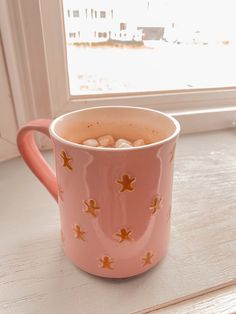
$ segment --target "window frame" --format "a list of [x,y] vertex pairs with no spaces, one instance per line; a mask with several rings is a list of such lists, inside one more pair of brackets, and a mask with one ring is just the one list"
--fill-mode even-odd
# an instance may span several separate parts
[[17,130],[17,122],[16,122],[14,109],[11,92],[10,87],[7,70],[5,62],[5,57],[3,48],[2,44],[1,35],[0,38],[0,74],[1,80],[0,97],[2,105],[0,107],[0,161],[6,160],[6,159],[14,157],[19,153],[16,146],[16,141],[15,137]]
[[44,50],[42,28],[41,30],[40,8],[38,0],[27,1],[13,0],[2,0],[0,3],[0,26],[2,38],[2,42],[5,58],[14,107],[15,114],[18,127],[20,127],[32,119],[48,117],[52,116],[50,95],[45,55]]
[[[97,106],[124,105],[148,107],[173,114],[181,123],[183,133],[205,131],[231,127],[235,125],[236,117],[236,87],[170,91],[123,94],[109,94],[82,96],[69,96],[69,82],[67,74],[66,49],[64,32],[64,25],[62,0],[30,0],[26,1],[14,0],[2,0],[2,5],[9,20],[5,19],[3,26],[4,32],[3,44],[8,56],[7,60],[14,97],[16,101],[16,112],[21,124],[29,119],[43,117],[52,117],[81,108]],[[17,75],[13,74],[14,68],[17,68]],[[7,26],[9,27],[9,31],[5,31]],[[13,61],[14,67],[10,66]],[[37,57],[37,64],[34,63]],[[54,18],[52,23],[52,13]]]

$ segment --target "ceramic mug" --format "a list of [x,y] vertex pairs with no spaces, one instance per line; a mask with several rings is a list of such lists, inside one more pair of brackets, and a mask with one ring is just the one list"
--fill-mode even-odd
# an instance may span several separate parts
[[[61,235],[64,251],[71,261],[81,269],[92,274],[105,277],[119,278],[132,276],[142,273],[156,265],[166,254],[169,237],[174,159],[176,141],[180,131],[179,123],[171,116],[151,109],[131,107],[97,107],[72,112],[61,116],[53,120],[36,120],[29,123],[20,129],[17,140],[19,150],[25,161],[34,173],[45,186],[59,204],[61,221]],[[78,143],[88,138],[95,138],[105,134],[111,134],[117,138],[143,138],[148,144],[144,146],[127,148],[101,148],[84,146]],[[33,136],[36,130],[50,137],[53,143],[55,159],[56,175],[43,158],[37,147]]]

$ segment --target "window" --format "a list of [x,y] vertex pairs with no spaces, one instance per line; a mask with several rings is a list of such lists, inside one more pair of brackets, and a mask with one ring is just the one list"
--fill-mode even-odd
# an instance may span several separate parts
[[98,37],[101,38],[107,38],[107,33],[105,32],[98,32]]
[[[9,76],[11,81],[13,96],[16,103],[16,114],[20,125],[33,118],[55,116],[65,112],[89,106],[110,105],[123,105],[144,106],[172,113],[180,120],[183,132],[189,132],[231,127],[236,119],[236,92],[232,78],[235,73],[235,63],[232,57],[235,45],[232,40],[212,45],[183,43],[176,42],[169,45],[164,33],[163,39],[153,41],[154,47],[148,42],[150,47],[142,49],[145,54],[140,58],[140,48],[131,48],[134,40],[139,41],[143,31],[138,30],[136,38],[131,37],[134,25],[125,19],[119,20],[119,13],[113,8],[106,7],[107,12],[113,11],[113,20],[109,14],[105,20],[97,19],[100,24],[98,29],[89,29],[81,25],[68,31],[66,23],[62,20],[60,16],[68,17],[68,11],[79,9],[81,19],[70,19],[77,23],[81,20],[91,23],[90,12],[94,9],[94,16],[100,17],[101,5],[94,7],[88,6],[85,0],[82,11],[78,8],[65,6],[66,0],[53,0],[49,1],[41,0],[32,0],[30,6],[24,1],[17,2],[4,0],[0,3],[1,8],[0,12],[2,27],[2,36]],[[124,38],[128,45],[122,47],[117,54],[108,49],[104,50],[94,38],[98,41],[106,41],[104,37],[98,38],[98,32],[110,34],[110,41],[116,40],[116,47],[120,48],[119,27],[121,23],[126,23],[127,27]],[[217,78],[221,78],[222,85],[213,84],[213,79],[209,85],[207,69],[200,61],[204,59],[205,53],[210,46],[212,52],[207,54],[214,59],[210,64],[210,68]],[[205,84],[189,86],[183,85],[183,74],[189,73],[188,80],[193,73],[187,68],[193,65]],[[149,53],[158,52],[168,61],[166,65],[161,64],[163,70],[169,70],[168,75],[159,68],[154,77],[152,72],[156,65],[153,59],[149,58]],[[80,56],[74,48],[74,58],[68,58],[67,52],[68,46],[82,46],[84,38],[91,38],[84,50],[80,50]],[[178,0],[175,5],[180,7],[172,12],[170,8],[164,12],[179,13],[186,10],[188,1]],[[233,10],[228,10],[230,2],[225,0],[225,11],[220,18],[230,22]],[[211,9],[209,14],[209,1],[205,0],[204,16],[215,14]],[[101,57],[90,55],[92,45],[97,46]],[[149,35],[161,36],[160,30],[149,29]],[[178,25],[176,21],[170,20],[170,28],[176,30]],[[130,1],[126,1],[123,7],[128,15]],[[198,26],[194,31],[195,41],[201,30]],[[139,9],[139,5],[144,2],[140,0],[135,5],[135,11]],[[191,57],[190,51],[196,48],[195,58]],[[132,52],[132,58],[127,58],[126,51]],[[218,67],[213,67],[215,58],[218,60]],[[75,38],[80,30],[80,42]],[[186,57],[183,52],[184,47],[189,52]],[[113,29],[109,26],[111,22],[116,23]],[[183,58],[184,62],[178,64],[179,58]],[[199,17],[202,13],[200,5],[198,12]],[[149,8],[155,3],[149,0]],[[224,57],[216,53],[218,48]],[[85,89],[79,89],[82,81]],[[111,70],[116,74],[109,77]],[[222,78],[224,74],[229,74],[226,79]],[[167,16],[162,12],[159,18]],[[141,70],[145,62],[145,72]],[[174,3],[166,0],[164,3]],[[69,37],[72,41],[67,44]],[[140,27],[153,27],[149,25]],[[118,3],[116,0],[110,3]],[[79,67],[76,66],[79,59]],[[186,12],[185,18],[189,17]],[[178,37],[178,41],[183,40]]]
[[[127,0],[124,5],[119,1],[111,1],[106,7],[110,17],[106,19],[106,23],[102,24],[99,19],[95,22],[90,19],[82,21],[77,27],[83,27],[87,33],[83,38],[85,42],[91,43],[90,47],[67,45],[68,72],[71,95],[88,95],[110,93],[140,93],[174,90],[191,90],[213,88],[223,88],[236,85],[236,62],[234,61],[236,53],[236,24],[233,12],[234,0],[220,0],[214,3],[214,10],[212,10],[212,2],[208,0],[195,2],[184,0],[173,1],[169,0],[141,0],[137,2]],[[65,13],[72,1],[79,11],[83,6],[88,6],[84,9],[96,17],[97,10],[102,18],[106,18],[106,10],[99,10],[105,4],[105,0],[100,0],[95,3],[91,3],[63,0]],[[93,34],[99,30],[98,38],[105,38],[104,33],[109,33],[109,42],[101,47],[96,43],[97,39]],[[70,32],[70,27],[74,27],[64,13],[65,29]],[[85,86],[84,81],[78,77],[92,77],[93,84]],[[70,59],[76,55],[75,60]],[[95,61],[99,58],[99,64]]]
[[79,17],[79,10],[73,10],[73,17]]
[[104,11],[100,11],[100,18],[105,18],[106,16],[106,12]]
[[69,35],[70,38],[75,38],[76,37],[76,33],[74,32],[70,32]]
[[123,31],[121,30],[126,30],[127,28],[127,27],[126,23],[120,23],[120,30]]

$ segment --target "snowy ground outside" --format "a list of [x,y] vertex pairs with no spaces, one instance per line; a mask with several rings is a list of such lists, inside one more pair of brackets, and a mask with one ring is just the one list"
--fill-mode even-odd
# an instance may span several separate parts
[[68,69],[71,95],[84,95],[104,93],[114,93],[154,91],[182,89],[203,88],[232,86],[236,86],[236,44],[230,44],[226,45],[220,44],[202,45],[172,44],[163,42],[154,47],[132,48],[98,47],[79,47],[75,45],[67,45]]

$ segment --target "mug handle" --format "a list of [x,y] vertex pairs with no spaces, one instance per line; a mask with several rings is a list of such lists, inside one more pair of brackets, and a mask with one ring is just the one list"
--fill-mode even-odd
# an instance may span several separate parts
[[34,134],[35,131],[42,133],[48,136],[51,140],[49,129],[51,123],[51,119],[37,119],[39,120],[34,120],[28,123],[20,129],[17,135],[17,142],[18,148],[24,160],[29,167],[47,189],[56,201],[58,201],[58,190],[56,177],[55,173],[45,160],[42,155],[37,146],[35,141]]

